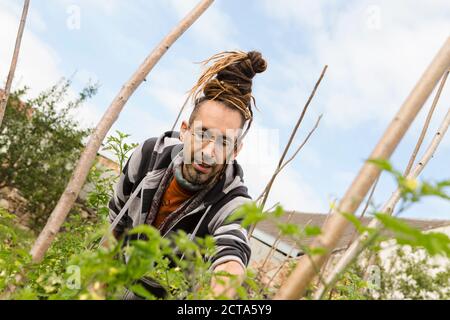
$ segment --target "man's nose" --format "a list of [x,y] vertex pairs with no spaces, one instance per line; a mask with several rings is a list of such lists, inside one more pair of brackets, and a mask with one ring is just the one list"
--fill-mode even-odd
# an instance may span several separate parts
[[209,140],[206,145],[202,148],[202,153],[212,158],[214,157],[215,145],[215,141],[213,140]]

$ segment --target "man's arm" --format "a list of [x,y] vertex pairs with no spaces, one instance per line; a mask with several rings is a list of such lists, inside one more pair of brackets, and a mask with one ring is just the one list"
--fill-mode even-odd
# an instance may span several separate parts
[[210,234],[212,234],[214,238],[216,246],[216,252],[211,258],[212,263],[211,268],[214,272],[224,271],[232,275],[234,279],[223,275],[214,275],[211,283],[213,294],[217,296],[223,293],[230,298],[235,295],[235,287],[241,284],[244,279],[245,271],[250,259],[251,251],[247,230],[243,228],[240,221],[235,221],[229,222],[227,218],[231,215],[243,204],[251,200],[245,197],[236,197],[225,203],[217,212],[214,217],[208,225]]
[[245,270],[240,263],[232,260],[227,262],[218,265],[214,270],[214,274],[215,273],[223,271],[228,273],[231,275],[236,277],[235,280],[227,276],[214,275],[212,279],[211,284],[212,292],[214,296],[218,296],[223,295],[231,299],[236,295],[236,291],[235,287],[241,285],[244,279],[245,274]]

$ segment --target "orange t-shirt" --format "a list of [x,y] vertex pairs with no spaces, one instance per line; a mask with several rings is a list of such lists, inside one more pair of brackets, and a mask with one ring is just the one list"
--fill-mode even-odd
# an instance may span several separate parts
[[154,227],[159,228],[167,217],[170,214],[174,211],[185,201],[191,197],[194,193],[186,190],[181,187],[176,180],[174,176],[163,196],[159,210],[152,224]]

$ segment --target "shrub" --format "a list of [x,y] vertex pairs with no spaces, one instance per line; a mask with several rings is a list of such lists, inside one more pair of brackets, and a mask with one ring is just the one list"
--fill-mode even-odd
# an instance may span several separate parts
[[70,177],[76,162],[80,155],[83,148],[83,141],[88,135],[90,130],[81,128],[73,118],[72,113],[84,102],[95,94],[98,86],[89,85],[79,93],[78,98],[74,101],[66,101],[70,84],[70,80],[61,80],[58,84],[25,103],[21,101],[26,93],[26,89],[18,90],[11,95],[9,100],[0,134],[0,187],[9,186],[17,188],[28,201],[28,211],[33,213],[33,229],[39,229],[46,220],[63,191]]

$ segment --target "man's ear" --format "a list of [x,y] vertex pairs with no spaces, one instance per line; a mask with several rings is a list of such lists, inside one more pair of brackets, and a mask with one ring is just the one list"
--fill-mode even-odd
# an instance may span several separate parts
[[183,143],[185,139],[185,137],[186,133],[187,134],[189,127],[188,123],[186,121],[182,121],[180,129],[180,139]]

